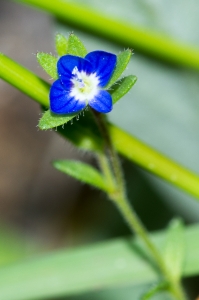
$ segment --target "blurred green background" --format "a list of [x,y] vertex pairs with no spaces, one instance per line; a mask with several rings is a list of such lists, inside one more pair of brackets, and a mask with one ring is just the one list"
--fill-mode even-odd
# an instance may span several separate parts
[[[39,132],[36,127],[40,114],[40,107],[15,89],[0,80],[0,125],[1,146],[0,151],[0,213],[2,228],[0,238],[0,263],[5,264],[21,258],[63,247],[68,247],[91,243],[131,234],[114,207],[105,199],[103,194],[77,182],[54,170],[50,164],[53,159],[76,158],[95,164],[94,158],[87,153],[80,153],[59,136],[52,132]],[[135,46],[133,56],[125,74],[133,74],[138,77],[138,81],[131,91],[120,101],[115,106],[109,116],[111,121],[133,135],[195,172],[199,174],[199,162],[198,158],[199,140],[198,132],[199,124],[199,87],[198,83],[199,73],[167,64],[143,54]],[[54,37],[57,32],[67,35],[72,31],[81,38],[89,51],[101,49],[117,54],[124,49],[124,45],[118,45],[93,34],[57,21],[49,15],[11,1],[1,0],[0,7],[0,51],[4,53],[49,81],[48,77],[38,65],[35,56],[37,51],[50,52],[54,53]],[[76,0],[72,2],[92,8],[100,13],[134,25],[144,27],[146,31],[151,30],[193,46],[199,47],[199,4],[197,0],[170,0],[166,1],[148,0],[125,0],[121,1],[101,0]],[[199,204],[190,196],[122,159],[130,199],[148,229],[155,230],[164,228],[172,217],[176,215],[183,217],[187,223],[199,221]],[[108,299],[138,299],[144,288],[129,287],[112,291],[108,291],[76,297],[74,299]],[[187,286],[196,298],[199,279],[195,278],[186,281]],[[165,295],[156,299],[168,299]]]

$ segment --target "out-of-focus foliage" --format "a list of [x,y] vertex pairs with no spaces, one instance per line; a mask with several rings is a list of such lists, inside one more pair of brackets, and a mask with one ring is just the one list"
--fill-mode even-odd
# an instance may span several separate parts
[[[67,251],[63,249],[55,252],[31,259],[22,261],[5,267],[0,270],[0,290],[1,300],[28,300],[67,295],[67,296],[74,295],[75,300],[77,294],[92,292],[91,296],[87,293],[87,297],[77,295],[77,299],[98,299],[98,290],[110,288],[114,286],[119,294],[113,298],[127,300],[139,292],[140,297],[144,292],[151,287],[152,282],[159,280],[159,274],[153,264],[148,257],[146,249],[140,241],[122,238],[115,240],[84,247],[75,248]],[[197,224],[186,229],[185,235],[185,239],[188,246],[183,269],[183,275],[192,275],[198,273],[199,269],[198,260],[198,243],[195,237],[198,235],[199,227]],[[165,231],[151,236],[158,248],[163,249],[165,240]],[[106,292],[111,300],[111,294],[115,296],[115,291],[106,291],[99,293],[99,299],[105,299],[106,299]],[[134,288],[121,288],[129,284]],[[163,298],[159,294],[157,299],[166,299],[163,293]],[[139,287],[137,292],[135,286]],[[100,294],[104,296],[101,298]]]

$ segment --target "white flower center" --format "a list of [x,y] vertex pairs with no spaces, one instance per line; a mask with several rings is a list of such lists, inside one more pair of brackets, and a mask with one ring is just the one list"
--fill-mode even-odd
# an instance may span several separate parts
[[71,80],[73,84],[73,85],[71,89],[70,96],[74,97],[79,100],[89,101],[89,100],[93,99],[98,92],[98,88],[99,80],[95,73],[87,74],[83,71],[79,72],[78,68],[76,67],[72,70],[73,77]]

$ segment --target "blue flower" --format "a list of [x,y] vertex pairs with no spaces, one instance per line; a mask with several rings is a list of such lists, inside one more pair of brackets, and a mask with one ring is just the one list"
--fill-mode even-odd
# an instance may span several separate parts
[[59,79],[55,81],[51,87],[50,94],[50,110],[56,114],[68,114],[75,113],[83,109],[88,105],[100,113],[109,113],[112,109],[112,100],[111,96],[104,88],[109,81],[116,65],[117,58],[114,54],[102,51],[94,51],[89,53],[83,58],[77,56],[69,55],[62,56],[57,63],[57,70]]

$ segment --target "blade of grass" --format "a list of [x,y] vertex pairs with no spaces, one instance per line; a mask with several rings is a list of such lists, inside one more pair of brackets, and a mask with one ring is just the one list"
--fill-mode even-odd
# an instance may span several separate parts
[[61,0],[52,1],[46,0],[15,0],[15,1],[29,4],[46,11],[63,21],[73,26],[101,36],[108,39],[109,41],[113,41],[126,47],[132,47],[137,52],[139,51],[143,53],[165,62],[191,68],[195,70],[199,70],[199,49],[184,44],[176,41],[173,39],[162,35],[162,34],[150,31],[146,28],[142,28],[137,26],[133,26],[123,22],[119,21],[90,9],[91,8]]
[[[140,141],[136,138],[125,132],[119,128],[111,124],[110,123],[109,129],[115,146],[118,151],[122,155],[140,166],[146,170],[162,178],[172,184],[193,195],[199,199],[199,175],[195,174],[189,170],[178,164],[162,154]],[[128,145],[128,147],[125,146]]]
[[49,91],[50,85],[30,71],[15,62],[2,53],[0,53],[0,78],[1,78],[16,88],[29,96],[42,105],[49,107]]
[[[109,126],[111,135],[116,148],[120,154],[137,164],[148,171],[160,177],[194,196],[199,199],[199,176],[183,167],[140,141],[122,130],[111,124]],[[34,74],[21,66],[4,55],[0,53],[0,77],[26,94],[39,103],[47,107],[48,107],[49,103],[48,97],[49,93],[49,85]],[[84,134],[84,127],[79,128],[81,134]]]
[[[156,281],[160,278],[158,274],[151,264],[145,261],[147,255],[140,243],[132,239],[127,239],[123,238],[90,246],[82,247],[77,249],[63,250],[41,256],[5,267],[0,270],[0,300],[26,300],[77,294],[88,291],[94,291],[98,289],[104,289],[113,286],[121,286],[125,284],[137,285]],[[195,225],[186,228],[185,236],[187,248],[184,268],[183,269],[183,276],[192,276],[199,272],[198,256],[199,248],[198,240],[199,230],[199,225]],[[152,235],[152,240],[163,249],[164,247],[165,233],[163,231]]]

